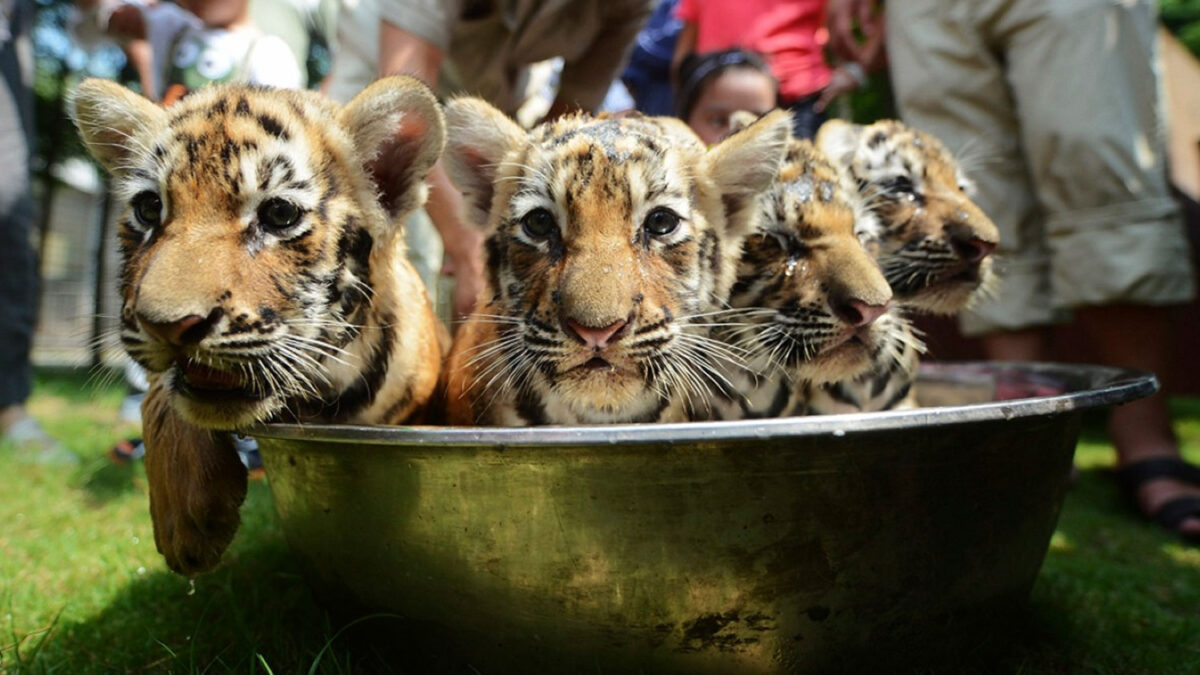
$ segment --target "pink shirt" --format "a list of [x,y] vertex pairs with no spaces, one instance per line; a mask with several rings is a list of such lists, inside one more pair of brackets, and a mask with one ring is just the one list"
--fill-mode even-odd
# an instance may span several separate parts
[[739,47],[763,54],[780,84],[781,102],[788,102],[817,92],[829,83],[832,71],[824,59],[824,49],[828,36],[825,26],[825,0],[681,0],[675,12],[679,19],[697,26],[696,52],[701,53]]

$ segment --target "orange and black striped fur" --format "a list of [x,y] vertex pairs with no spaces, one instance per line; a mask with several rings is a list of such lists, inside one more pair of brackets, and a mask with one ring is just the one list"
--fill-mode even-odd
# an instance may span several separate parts
[[857,193],[848,187],[837,169],[807,140],[793,140],[774,183],[761,198],[755,230],[745,241],[729,298],[730,310],[717,318],[714,334],[745,357],[744,367],[725,366],[731,387],[716,392],[716,416],[726,419],[770,417],[806,414],[811,393],[826,384],[856,377],[893,353],[896,323],[887,313],[891,290],[876,264],[857,236],[855,223],[871,216],[857,203]]
[[[343,422],[393,425],[421,419],[436,387],[442,353],[441,332],[421,280],[406,260],[401,220],[425,200],[424,178],[444,146],[444,123],[439,106],[428,88],[411,78],[389,78],[372,85],[342,109],[315,93],[229,85],[201,89],[165,110],[113,83],[88,79],[75,94],[75,120],[90,151],[114,175],[114,193],[127,207],[119,223],[121,316],[120,338],[129,355],[152,374],[155,409],[147,423],[147,464],[153,482],[152,507],[159,544],[175,569],[190,573],[215,564],[230,528],[169,521],[190,515],[155,510],[154,494],[168,498],[174,488],[203,492],[202,478],[185,478],[189,452],[167,452],[160,446],[205,436],[178,429],[230,430],[265,421]],[[192,452],[230,452],[222,434],[208,434],[213,447]],[[155,438],[154,429],[175,430]],[[162,541],[193,536],[193,542]]]
[[905,310],[941,314],[957,314],[988,289],[993,277],[991,253],[997,246],[999,235],[993,223],[969,198],[974,188],[953,157],[936,138],[894,120],[885,120],[864,127],[833,119],[821,127],[816,143],[832,158],[842,165],[874,217],[860,220],[859,235],[876,255],[894,293],[897,306],[883,320],[896,322],[889,353],[856,378],[830,383],[812,390],[807,400],[810,414],[865,412],[916,407],[913,387],[923,347],[915,329],[898,312]]
[[757,198],[776,174],[789,132],[786,114],[775,113],[709,150],[680,121],[635,116],[618,119],[577,115],[548,123],[528,133],[479,99],[459,99],[446,106],[449,140],[445,162],[452,178],[464,191],[476,222],[487,228],[487,283],[478,311],[459,331],[445,372],[449,418],[455,424],[514,425],[683,421],[693,408],[706,406],[723,350],[708,337],[707,315],[717,309],[733,280],[739,241],[749,230]]
[[830,159],[844,167],[881,225],[877,231],[865,234],[894,293],[896,304],[915,311],[940,314],[953,314],[963,310],[980,291],[985,293],[992,275],[992,253],[998,245],[999,233],[994,224],[970,198],[973,186],[949,151],[935,137],[893,120],[883,120],[864,127],[833,119],[822,126],[815,142]]

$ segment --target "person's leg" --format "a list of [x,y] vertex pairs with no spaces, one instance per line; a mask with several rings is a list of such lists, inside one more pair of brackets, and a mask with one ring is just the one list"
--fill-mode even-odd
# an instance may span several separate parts
[[0,437],[17,447],[30,460],[45,463],[76,463],[78,459],[46,434],[23,406],[31,391],[32,375],[30,352],[35,323],[38,279],[35,254],[30,243],[34,212],[30,181],[30,159],[32,139],[32,54],[27,29],[32,3],[18,1],[11,17],[12,39],[0,43],[0,155],[10,168],[0,180]]
[[1043,327],[1018,330],[992,332],[981,336],[982,345],[987,358],[994,361],[1029,362],[1046,361],[1048,356],[1049,329]]
[[[1166,186],[1154,53],[1154,7],[1146,0],[1118,5],[1104,0],[1057,0],[1037,5],[1034,16],[1011,17],[1006,34],[1009,78],[1021,119],[1022,141],[1038,200],[1047,215],[1045,235],[1053,258],[1051,284],[1055,305],[1073,309],[1104,364],[1160,372],[1169,369],[1170,304],[1186,302],[1194,293],[1187,241]],[[1160,395],[1115,409],[1108,427],[1122,468],[1149,458],[1180,458],[1164,397]],[[1173,499],[1200,497],[1200,486],[1167,478],[1137,483],[1134,498],[1143,514],[1153,514]],[[1200,518],[1189,517],[1175,527],[1185,535],[1200,536]]]
[[30,184],[30,144],[32,136],[32,95],[22,52],[26,37],[20,31],[22,21],[19,9],[14,21],[15,38],[0,45],[0,157],[12,168],[0,182],[0,422],[5,430],[23,416],[23,405],[30,392],[31,378],[29,355],[34,323],[37,280],[34,255],[29,239],[34,217],[34,210]]
[[[1170,366],[1170,309],[1163,307],[1115,305],[1077,310],[1077,319],[1085,329],[1105,364],[1158,373],[1166,372]],[[1161,393],[1121,406],[1112,411],[1108,425],[1109,435],[1117,450],[1119,466],[1128,466],[1143,460],[1162,457],[1180,458],[1177,440],[1173,431],[1165,394]],[[1149,514],[1156,513],[1165,504],[1177,498],[1191,496],[1200,497],[1200,487],[1169,478],[1143,482],[1136,497],[1142,512]],[[1178,528],[1181,533],[1200,536],[1200,517],[1191,517],[1183,521]]]
[[910,0],[888,4],[887,46],[894,94],[904,122],[935,135],[952,151],[977,188],[972,200],[994,221],[1001,235],[995,262],[997,282],[993,292],[981,298],[960,317],[960,326],[967,336],[995,335],[996,359],[1011,355],[1027,361],[1040,351],[1015,352],[1006,346],[1011,340],[1009,334],[1062,321],[1064,317],[1050,306],[1049,268],[1040,215],[1021,152],[1019,123],[1003,66],[990,47],[978,18],[1003,0],[946,2],[939,0]]

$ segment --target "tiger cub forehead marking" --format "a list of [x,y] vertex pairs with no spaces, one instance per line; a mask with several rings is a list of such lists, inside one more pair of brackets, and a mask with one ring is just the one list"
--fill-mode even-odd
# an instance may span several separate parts
[[884,120],[867,127],[864,132],[864,139],[850,167],[855,176],[861,179],[871,180],[893,176],[905,176],[911,178],[917,187],[947,187],[968,192],[972,191],[974,186],[961,169],[954,157],[936,137],[894,120]]
[[762,222],[767,230],[783,227],[804,239],[814,239],[826,236],[843,236],[853,233],[855,225],[855,207],[850,200],[850,193],[845,190],[841,173],[808,141],[790,142],[787,154],[770,201],[764,205],[767,209]]
[[[698,142],[691,146],[665,142],[661,126],[648,119],[593,119],[572,116],[538,128],[531,136],[531,142],[522,155],[508,167],[519,175],[518,188],[509,202],[508,213],[517,213],[539,205],[528,197],[541,197],[561,204],[565,235],[582,226],[581,219],[604,216],[626,221],[631,229],[636,227],[634,208],[645,203],[662,201],[680,209],[690,208],[690,184],[695,178],[693,169],[684,160],[685,149],[699,154],[703,149]],[[616,212],[588,213],[586,207],[601,205]],[[591,203],[583,201],[584,195],[592,195]]]
[[120,185],[121,196],[128,200],[144,189],[161,192],[166,212],[184,206],[232,212],[248,217],[266,195],[289,199],[305,209],[317,208],[319,195],[315,194],[314,174],[328,170],[335,153],[329,139],[331,128],[315,129],[314,120],[336,112],[310,98],[292,97],[285,92],[272,92],[268,97],[250,88],[232,101],[219,90],[204,89],[169,108],[165,133],[156,134],[156,142],[134,161],[135,168]]

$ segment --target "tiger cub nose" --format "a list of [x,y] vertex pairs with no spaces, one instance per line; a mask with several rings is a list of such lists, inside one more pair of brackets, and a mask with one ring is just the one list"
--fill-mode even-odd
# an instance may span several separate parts
[[981,261],[989,255],[997,248],[997,244],[977,237],[959,237],[951,236],[950,241],[953,248],[959,257],[971,263],[977,263]]
[[589,327],[568,318],[564,322],[568,332],[587,346],[593,349],[601,349],[607,347],[609,343],[617,341],[621,336],[627,324],[627,320],[619,320],[604,327]]
[[838,304],[833,308],[838,317],[855,328],[860,328],[870,325],[888,310],[888,304],[873,305],[857,299],[853,299]]
[[198,315],[189,315],[177,320],[164,322],[153,321],[139,313],[136,317],[141,328],[158,340],[176,346],[185,346],[197,344],[210,333],[223,314],[223,310],[217,307],[206,317]]

